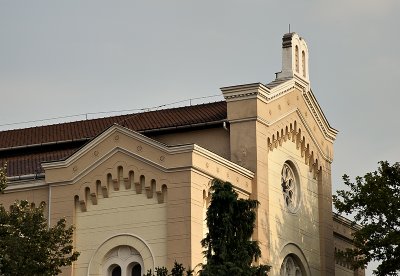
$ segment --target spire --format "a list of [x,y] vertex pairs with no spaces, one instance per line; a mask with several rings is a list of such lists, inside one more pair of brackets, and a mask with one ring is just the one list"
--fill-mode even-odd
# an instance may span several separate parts
[[309,83],[308,58],[308,48],[306,43],[304,39],[300,37],[296,32],[292,32],[284,34],[282,41],[282,71],[277,73],[277,79],[292,78],[296,76],[304,80]]

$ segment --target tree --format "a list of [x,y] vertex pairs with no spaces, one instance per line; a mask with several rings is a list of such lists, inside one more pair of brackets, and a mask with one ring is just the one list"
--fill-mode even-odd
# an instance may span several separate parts
[[163,267],[156,267],[155,270],[155,275],[150,268],[147,272],[144,276],[189,276],[193,276],[194,270],[191,270],[190,267],[186,270],[183,266],[182,264],[178,263],[175,260],[174,265],[174,266],[171,271],[171,274],[167,274],[169,273],[167,268]]
[[207,211],[206,219],[209,232],[201,242],[205,250],[203,253],[207,260],[207,263],[202,265],[201,276],[222,275],[240,275],[244,276],[263,275],[269,270],[269,266],[264,265],[252,266],[253,261],[257,261],[262,254],[257,241],[252,241],[251,238],[253,232],[256,216],[255,210],[259,204],[257,200],[243,199],[239,199],[231,183],[218,180],[214,180],[211,189],[212,194],[210,204]]
[[353,240],[355,248],[347,250],[341,254],[346,260],[352,264],[353,268],[363,268],[372,260],[381,262],[374,272],[375,275],[397,275],[400,271],[400,163],[395,163],[391,166],[387,161],[381,161],[377,171],[367,173],[364,177],[356,177],[355,183],[351,182],[349,176],[345,175],[343,177],[344,183],[350,190],[339,190],[333,198],[334,205],[340,213],[353,214],[355,222],[362,227],[353,234]]
[[6,172],[7,164],[3,165],[5,166],[0,166],[0,193],[3,193],[5,188],[7,188],[7,183]]
[[33,206],[26,201],[17,201],[10,207],[10,211],[6,211],[4,207],[0,205],[0,275],[8,276],[27,275],[38,275],[42,276],[51,275],[56,275],[61,272],[60,268],[64,266],[68,266],[79,257],[79,252],[73,252],[72,240],[73,230],[72,226],[66,228],[66,219],[60,219],[55,226],[48,228],[47,221],[43,214],[44,208],[43,203],[38,207]]

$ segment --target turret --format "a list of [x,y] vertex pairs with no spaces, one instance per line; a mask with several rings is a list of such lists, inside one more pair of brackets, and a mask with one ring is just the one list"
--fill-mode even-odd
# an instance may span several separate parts
[[282,71],[277,73],[277,79],[292,78],[296,76],[309,83],[308,56],[308,48],[306,43],[304,39],[297,34],[293,32],[284,34],[282,41]]

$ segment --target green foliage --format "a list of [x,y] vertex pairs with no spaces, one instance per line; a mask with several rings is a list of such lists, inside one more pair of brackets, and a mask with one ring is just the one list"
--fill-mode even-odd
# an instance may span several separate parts
[[164,267],[157,267],[159,268],[155,268],[156,276],[167,276],[168,274],[168,269]]
[[380,261],[381,263],[374,272],[375,275],[399,275],[400,269],[400,163],[396,163],[391,166],[387,161],[380,161],[378,170],[373,172],[368,173],[363,177],[356,177],[355,184],[351,182],[349,176],[344,175],[343,178],[345,184],[350,190],[339,190],[333,198],[334,205],[340,213],[350,214],[354,214],[354,219],[362,227],[354,233],[353,238],[354,244],[356,248],[347,250],[340,255],[352,264],[353,268],[362,268],[372,260]]
[[[174,265],[174,266],[171,271],[171,274],[168,274],[169,272],[167,268],[163,267],[159,267],[155,268],[155,273],[154,275],[151,269],[147,271],[147,273],[143,276],[184,276],[184,275],[188,276],[192,276],[194,271],[189,268],[187,270],[182,266],[184,265],[177,263],[175,260]],[[186,270],[186,275],[185,273]]]
[[60,219],[54,227],[48,228],[47,221],[43,214],[44,206],[34,207],[26,201],[17,201],[11,206],[10,211],[6,211],[4,207],[0,205],[0,275],[8,276],[27,275],[38,276],[56,275],[61,272],[60,267],[68,266],[79,257],[79,252],[73,252],[72,242],[73,226],[67,228],[65,219]]
[[209,231],[206,236],[201,242],[205,250],[203,253],[207,260],[207,264],[203,264],[200,276],[227,275],[240,275],[244,276],[263,275],[269,270],[269,266],[264,265],[252,266],[253,261],[257,261],[262,254],[257,241],[251,241],[256,217],[255,210],[259,204],[257,200],[243,199],[239,199],[231,183],[218,180],[214,180],[211,187],[212,195],[210,205],[207,211],[207,224]]
[[0,193],[3,193],[5,188],[7,188],[7,180],[6,176],[7,164],[6,164],[2,167],[0,167]]

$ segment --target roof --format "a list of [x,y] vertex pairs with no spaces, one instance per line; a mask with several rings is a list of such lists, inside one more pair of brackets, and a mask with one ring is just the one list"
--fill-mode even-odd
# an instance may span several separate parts
[[286,81],[291,79],[291,77],[288,77],[284,78],[278,78],[265,85],[267,88],[272,89],[275,87],[279,86],[281,84],[286,82]]
[[65,159],[71,155],[86,143],[101,133],[114,124],[118,124],[128,128],[139,132],[158,131],[173,131],[180,128],[191,127],[202,124],[208,124],[212,122],[224,121],[227,117],[227,108],[225,100],[220,102],[203,104],[139,113],[79,121],[21,129],[9,130],[0,132],[0,165],[8,162],[7,171],[8,176],[16,176],[42,173],[43,170],[40,164],[46,161],[53,161]]

